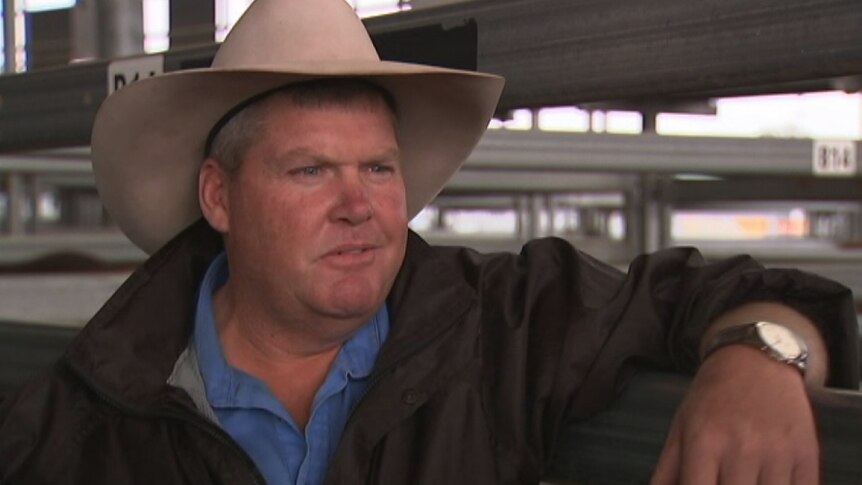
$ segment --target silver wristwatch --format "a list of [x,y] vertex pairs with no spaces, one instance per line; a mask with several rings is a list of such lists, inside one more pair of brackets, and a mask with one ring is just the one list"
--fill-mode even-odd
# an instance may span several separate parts
[[720,348],[733,344],[745,344],[759,349],[775,360],[795,367],[804,375],[807,369],[808,361],[808,350],[803,340],[788,328],[780,324],[766,321],[759,321],[725,328],[715,335],[706,348],[704,358]]

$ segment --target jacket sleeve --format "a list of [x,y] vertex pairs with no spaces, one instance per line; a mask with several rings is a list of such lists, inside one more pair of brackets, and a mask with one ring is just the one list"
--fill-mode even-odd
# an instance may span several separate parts
[[636,258],[625,273],[581,252],[563,239],[548,238],[528,242],[520,253],[481,254],[467,248],[437,247],[433,265],[451,267],[474,292],[474,309],[463,325],[476,325],[477,388],[481,396],[482,408],[495,451],[524,472],[524,476],[539,479],[554,449],[559,432],[569,420],[587,417],[607,406],[634,370],[643,366],[670,371],[693,372],[698,364],[696,349],[707,325],[723,312],[749,301],[778,300],[813,318],[829,346],[831,366],[830,384],[855,388],[859,378],[856,349],[857,331],[852,294],[847,288],[823,278],[793,270],[767,269],[746,255],[708,263],[695,248],[673,248]]
[[[851,292],[846,287],[821,277],[792,269],[767,269],[746,255],[710,263],[694,248],[672,248],[636,258],[625,274],[573,248],[568,242],[553,237],[528,243],[517,257],[492,259],[484,266],[485,296],[485,316],[493,315],[500,302],[521,301],[517,304],[507,303],[494,321],[505,320],[511,328],[528,328],[511,332],[511,339],[524,339],[525,382],[534,382],[526,392],[527,399],[542,399],[544,416],[535,418],[550,427],[560,425],[558,419],[585,417],[607,406],[635,368],[644,367],[693,373],[698,364],[697,351],[700,338],[708,324],[723,312],[749,301],[778,301],[797,309],[817,323],[830,352],[830,385],[856,389],[859,381],[856,314]],[[487,281],[494,281],[495,291],[487,291]],[[505,365],[500,358],[494,365]],[[521,373],[511,366],[507,370]]]

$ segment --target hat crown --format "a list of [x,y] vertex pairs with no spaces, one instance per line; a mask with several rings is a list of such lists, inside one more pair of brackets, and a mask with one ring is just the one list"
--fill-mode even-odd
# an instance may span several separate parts
[[212,63],[213,68],[232,69],[289,66],[296,63],[309,63],[365,60],[370,61],[379,61],[379,57],[362,22],[345,0],[256,0],[248,8],[232,29],[219,49]]

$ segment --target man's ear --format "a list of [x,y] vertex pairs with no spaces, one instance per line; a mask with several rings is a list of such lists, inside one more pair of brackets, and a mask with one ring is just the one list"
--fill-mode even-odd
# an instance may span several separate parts
[[219,162],[211,158],[207,158],[201,166],[199,173],[199,204],[203,215],[214,229],[223,234],[229,233],[229,176],[222,167]]

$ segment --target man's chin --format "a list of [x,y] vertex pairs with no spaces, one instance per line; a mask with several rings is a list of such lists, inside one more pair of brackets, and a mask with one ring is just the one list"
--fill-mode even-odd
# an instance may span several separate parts
[[370,320],[377,312],[379,308],[366,307],[368,308],[361,308],[339,309],[327,315],[331,319],[349,327],[359,328]]
[[381,303],[387,292],[385,286],[376,276],[370,277],[367,275],[357,274],[336,279],[322,289],[323,291],[332,304],[333,307],[346,309],[351,308],[359,308],[365,305],[373,305]]
[[383,303],[383,299],[379,301],[376,299],[369,298],[360,300],[348,300],[342,299],[335,302],[329,307],[331,310],[331,316],[342,319],[353,319],[365,317],[369,318],[375,314]]

